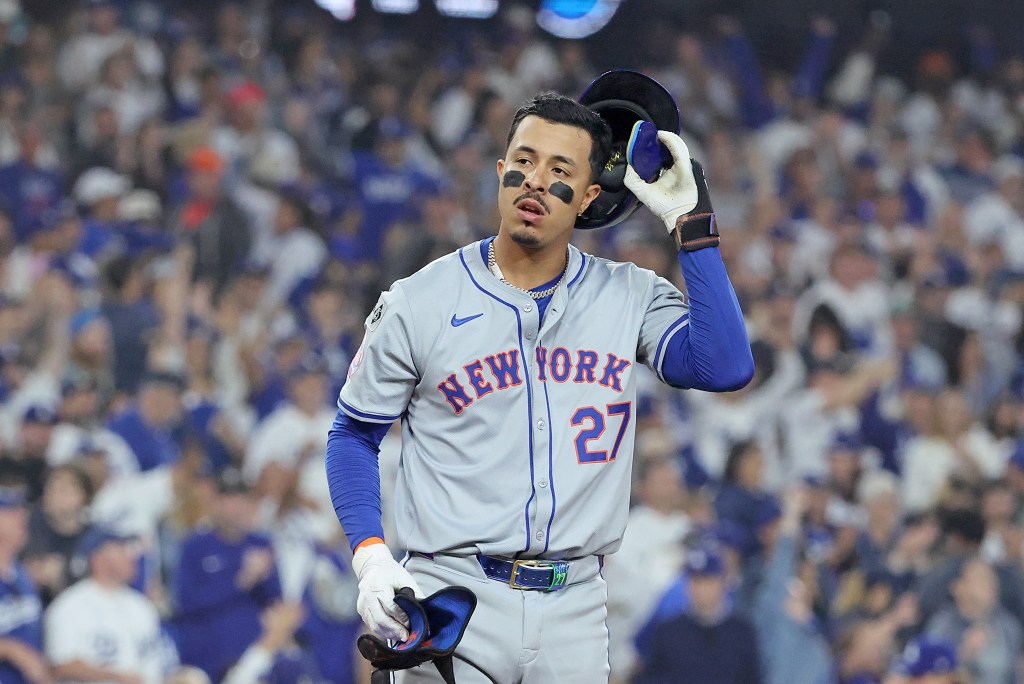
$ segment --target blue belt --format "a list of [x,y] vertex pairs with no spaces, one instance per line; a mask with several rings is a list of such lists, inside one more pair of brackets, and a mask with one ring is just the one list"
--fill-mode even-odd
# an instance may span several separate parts
[[486,576],[490,579],[507,583],[513,588],[523,590],[555,591],[565,588],[567,582],[569,565],[569,561],[523,560],[509,560],[478,554],[477,559]]

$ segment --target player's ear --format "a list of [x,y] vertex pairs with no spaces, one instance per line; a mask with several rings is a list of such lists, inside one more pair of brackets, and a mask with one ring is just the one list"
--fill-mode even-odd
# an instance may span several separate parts
[[580,214],[587,209],[591,202],[593,202],[601,192],[601,185],[594,183],[587,188],[583,195],[583,200],[580,207]]
[[498,159],[497,162],[497,174],[499,179],[501,179],[503,174],[503,170],[505,163],[505,159]]

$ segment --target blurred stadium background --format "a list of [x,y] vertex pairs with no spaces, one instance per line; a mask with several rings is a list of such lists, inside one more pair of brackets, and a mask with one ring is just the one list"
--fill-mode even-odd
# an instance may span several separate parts
[[[337,392],[361,337],[362,321],[380,291],[433,258],[494,231],[495,169],[515,106],[540,89],[576,95],[605,68],[636,68],[657,78],[677,96],[690,149],[706,166],[723,239],[722,250],[749,324],[758,372],[750,387],[729,395],[669,391],[648,377],[640,397],[633,510],[622,551],[607,562],[613,681],[628,683],[641,668],[666,668],[667,681],[689,681],[658,658],[666,642],[683,662],[758,661],[765,683],[904,682],[956,653],[961,681],[1008,684],[1020,677],[1024,605],[1024,317],[1024,12],[1019,2],[829,2],[724,2],[662,0],[505,2],[115,0],[0,0],[0,682],[366,682],[352,645],[359,629],[354,580],[323,477],[323,453]],[[683,285],[663,229],[641,211],[623,225],[575,236],[582,250],[648,267]],[[725,614],[754,626],[757,640],[707,647]],[[381,451],[385,481],[397,466],[397,435]],[[906,643],[924,634],[940,641],[900,656]],[[728,667],[712,667],[708,681],[737,682]],[[680,625],[703,624],[699,639]]]

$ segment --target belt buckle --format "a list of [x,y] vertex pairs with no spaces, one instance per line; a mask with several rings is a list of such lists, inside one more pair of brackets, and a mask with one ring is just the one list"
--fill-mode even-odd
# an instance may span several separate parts
[[536,568],[544,568],[549,567],[545,562],[529,559],[530,560],[514,559],[509,581],[510,587],[514,589],[525,590],[537,589],[539,587],[532,587],[519,584],[518,579],[519,571],[521,567]]
[[[518,559],[514,561],[509,580],[509,586],[514,589],[527,590],[556,591],[566,586],[569,563],[565,561],[541,561],[530,559],[524,560]],[[551,571],[551,583],[546,587],[532,587],[520,584],[518,580],[519,571],[521,567],[540,569],[547,569]]]

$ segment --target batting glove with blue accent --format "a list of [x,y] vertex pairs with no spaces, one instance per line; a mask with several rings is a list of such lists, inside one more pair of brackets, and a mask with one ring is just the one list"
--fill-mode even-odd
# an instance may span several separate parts
[[[640,120],[634,126],[627,152],[628,164],[623,182],[636,198],[664,221],[667,230],[674,236],[678,249],[692,251],[716,246],[720,243],[707,184],[701,164],[690,157],[687,145],[677,134],[667,131],[657,131],[655,137],[653,124]],[[652,156],[650,149],[660,143],[671,153],[673,163],[649,183],[637,173],[636,166],[648,166],[644,162]]]
[[357,610],[369,630],[383,639],[405,641],[409,635],[409,618],[394,600],[396,592],[404,587],[411,588],[417,598],[424,598],[423,593],[409,572],[396,561],[385,544],[377,543],[358,548],[353,556],[352,567],[358,579],[359,594],[357,601]]

